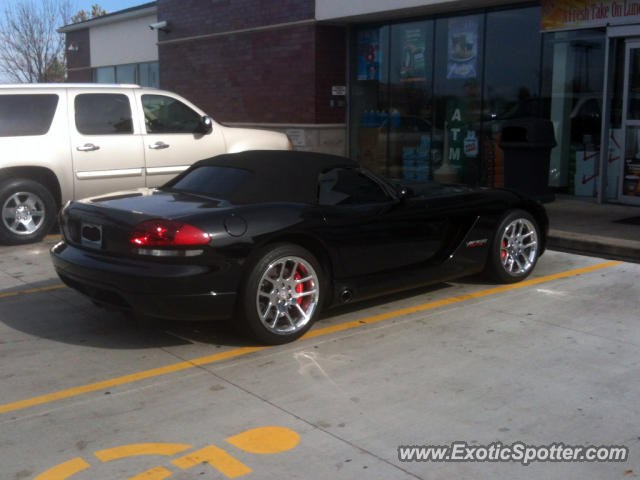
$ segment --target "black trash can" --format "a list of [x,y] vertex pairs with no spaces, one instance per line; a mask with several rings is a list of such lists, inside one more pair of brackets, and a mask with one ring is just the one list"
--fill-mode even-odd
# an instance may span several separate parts
[[499,146],[504,151],[504,186],[527,194],[543,202],[553,201],[554,196],[548,186],[550,162],[550,152],[556,145],[553,125],[550,120],[532,117],[507,121],[503,127]]

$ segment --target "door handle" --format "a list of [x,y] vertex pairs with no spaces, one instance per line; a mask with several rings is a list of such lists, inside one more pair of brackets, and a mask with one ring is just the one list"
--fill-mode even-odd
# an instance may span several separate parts
[[170,147],[170,145],[165,143],[161,141],[159,141],[154,144],[149,146],[150,149],[165,149]]
[[79,146],[75,148],[79,151],[87,152],[90,151],[95,151],[100,149],[100,147],[95,145],[91,143],[88,143],[83,146]]

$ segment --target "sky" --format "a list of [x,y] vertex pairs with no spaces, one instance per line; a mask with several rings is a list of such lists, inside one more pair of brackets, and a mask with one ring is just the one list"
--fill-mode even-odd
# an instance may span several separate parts
[[[139,5],[146,3],[152,0],[71,0],[71,2],[74,6],[73,11],[86,10],[91,10],[92,4],[98,4],[109,13]],[[4,10],[7,5],[16,1],[17,0],[0,0],[0,15],[4,15]]]
[[[86,10],[90,10],[92,5],[96,3],[109,13],[139,5],[146,3],[151,0],[104,0],[100,1],[90,0],[76,0],[76,4],[78,5],[78,10],[82,9]],[[1,1],[7,1],[5,0],[0,0]]]

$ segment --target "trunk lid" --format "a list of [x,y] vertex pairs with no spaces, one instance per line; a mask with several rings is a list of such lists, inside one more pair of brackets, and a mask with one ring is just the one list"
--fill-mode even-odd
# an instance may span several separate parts
[[[177,220],[204,213],[208,210],[216,210],[230,206],[227,202],[184,193],[151,189],[139,189],[134,191],[118,192],[71,202],[61,213],[61,225],[65,239],[69,243],[74,245],[111,253],[132,253],[130,238],[136,226],[145,220],[160,219]],[[90,240],[96,238],[95,243]]]

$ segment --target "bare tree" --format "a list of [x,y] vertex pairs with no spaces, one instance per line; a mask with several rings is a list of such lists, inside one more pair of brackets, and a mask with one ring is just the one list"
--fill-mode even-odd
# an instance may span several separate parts
[[20,0],[8,4],[4,11],[4,18],[0,19],[0,74],[16,82],[24,83],[45,82],[57,82],[64,81],[65,75],[64,34],[60,34],[55,30],[60,26],[70,23],[71,15],[71,5],[70,0]]
[[81,10],[76,13],[72,18],[72,23],[77,23],[108,14],[101,6],[97,4],[93,4],[91,10]]

